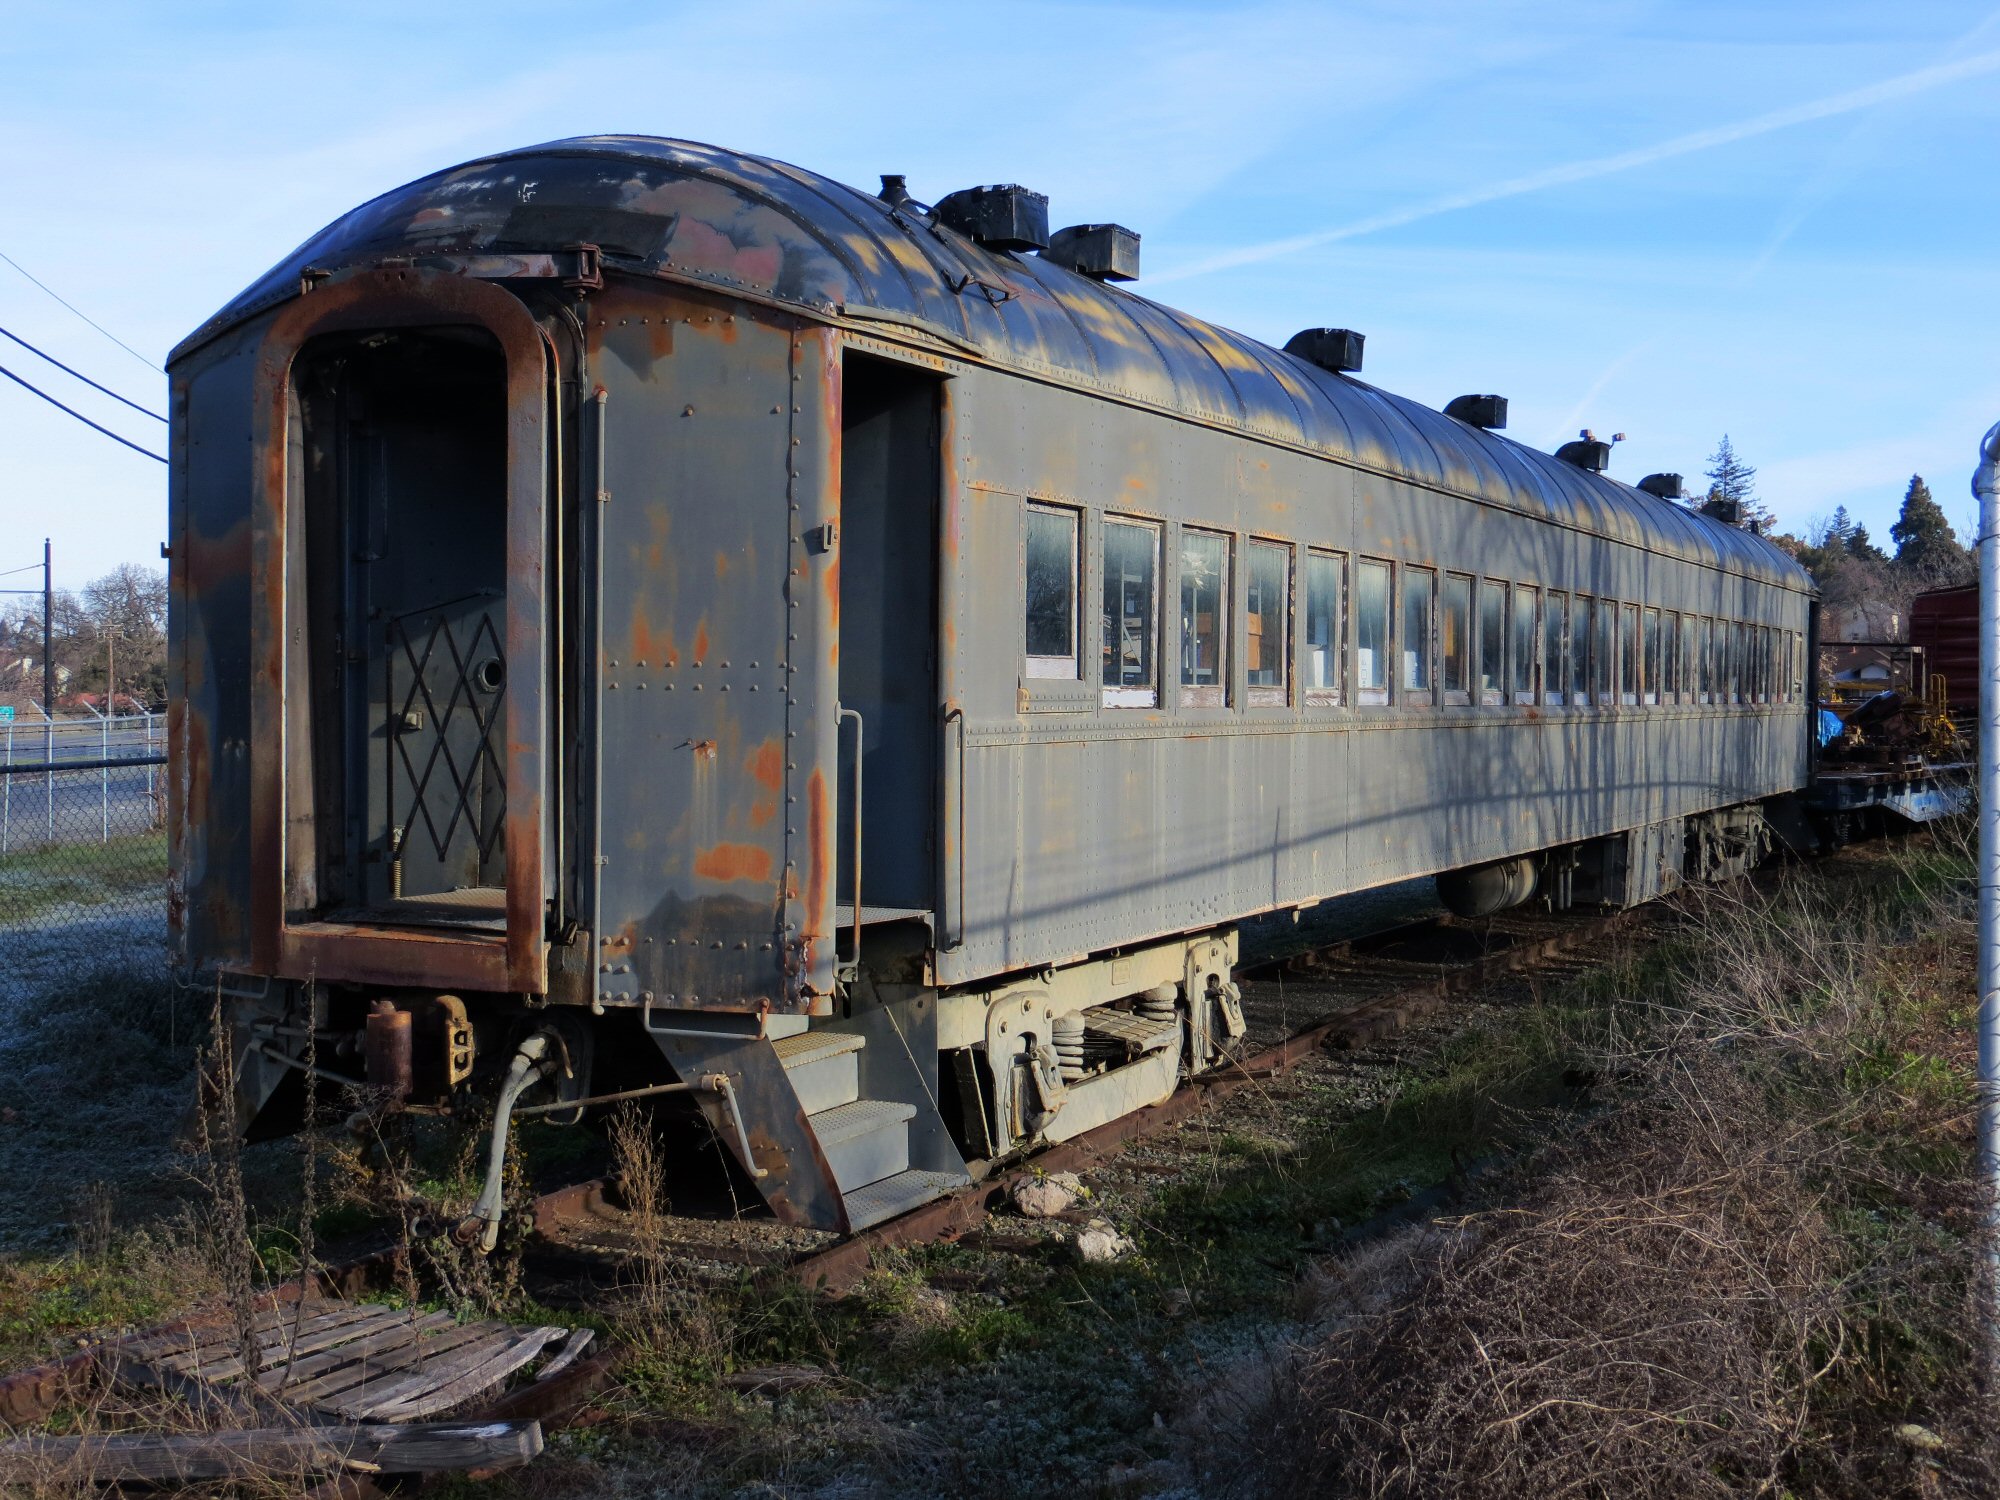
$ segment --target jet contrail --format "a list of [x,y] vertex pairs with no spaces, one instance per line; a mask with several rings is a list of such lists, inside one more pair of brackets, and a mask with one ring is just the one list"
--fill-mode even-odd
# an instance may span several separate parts
[[1155,285],[1245,265],[1400,226],[1437,215],[1550,188],[1593,179],[1904,98],[1946,85],[2000,70],[2000,48],[1893,77],[1868,86],[1688,134],[1622,153],[1570,163],[1365,218],[1353,223],[1244,247],[1151,277]]

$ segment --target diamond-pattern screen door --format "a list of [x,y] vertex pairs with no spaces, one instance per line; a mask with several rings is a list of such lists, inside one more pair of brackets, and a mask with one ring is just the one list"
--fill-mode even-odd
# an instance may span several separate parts
[[478,892],[496,893],[504,887],[506,787],[500,741],[506,685],[503,625],[504,597],[481,593],[397,617],[387,624],[387,809],[390,826],[390,900],[435,902],[460,892],[459,902],[478,903]]

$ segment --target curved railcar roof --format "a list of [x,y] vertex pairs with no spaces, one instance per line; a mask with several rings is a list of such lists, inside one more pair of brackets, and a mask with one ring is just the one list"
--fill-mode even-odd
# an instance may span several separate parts
[[697,282],[818,313],[910,324],[937,333],[988,360],[1322,452],[1427,486],[1496,503],[1799,590],[1813,587],[1806,572],[1770,542],[1396,396],[1033,256],[991,251],[871,195],[783,163],[687,142],[634,135],[571,139],[493,156],[419,179],[354,210],[303,244],[179,347],[175,358],[246,316],[297,294],[304,269],[334,270],[389,255],[544,252],[579,243],[597,244],[612,266]]

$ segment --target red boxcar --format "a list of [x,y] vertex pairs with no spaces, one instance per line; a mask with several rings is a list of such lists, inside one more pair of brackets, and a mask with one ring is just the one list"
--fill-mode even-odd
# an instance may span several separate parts
[[1945,679],[1947,702],[1953,707],[1976,708],[1978,696],[1978,586],[1971,584],[1919,593],[1910,606],[1909,638],[1912,646],[1924,650],[1926,670]]

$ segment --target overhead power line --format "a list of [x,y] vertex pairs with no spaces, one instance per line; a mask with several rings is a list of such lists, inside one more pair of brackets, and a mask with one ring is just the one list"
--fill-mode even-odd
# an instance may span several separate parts
[[167,422],[167,418],[131,400],[87,377],[4,327],[0,327],[0,334],[85,384],[132,409],[161,422]]
[[5,367],[0,365],[0,374],[20,385],[94,430],[135,451],[164,464],[168,462],[166,458],[129,440],[76,411]]
[[0,251],[0,258],[44,292],[98,332],[156,372],[164,374],[162,369],[74,306],[5,253]]

